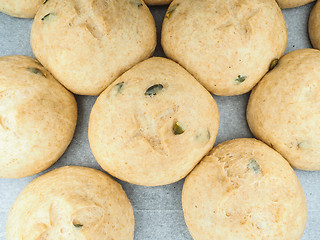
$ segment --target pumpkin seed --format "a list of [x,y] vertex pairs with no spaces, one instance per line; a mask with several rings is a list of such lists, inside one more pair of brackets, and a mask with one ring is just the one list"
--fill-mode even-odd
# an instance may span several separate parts
[[273,61],[272,59],[271,65],[270,63],[269,70],[270,70],[274,69],[277,65],[279,61],[279,59],[274,59]]
[[43,18],[41,18],[42,21],[46,21],[50,19],[51,17],[55,16],[55,13],[50,13],[46,14]]
[[307,141],[303,141],[299,143],[298,144],[298,148],[303,149],[309,149],[310,146],[308,142]]
[[198,131],[196,135],[196,138],[200,143],[205,144],[210,140],[210,135],[211,137],[209,130],[207,129],[202,129]]
[[124,86],[124,82],[121,82],[117,84],[114,86],[114,88],[117,94],[120,93]]
[[248,169],[252,170],[257,174],[261,172],[260,167],[256,160],[255,159],[251,159],[248,164]]
[[180,4],[177,4],[173,6],[173,8],[172,6],[170,10],[168,10],[165,16],[165,18],[168,18],[169,19],[178,6]]
[[138,7],[138,8],[144,5],[139,1],[137,0],[131,0],[130,3]]
[[173,127],[173,132],[175,135],[179,135],[185,132],[185,129],[183,125],[178,121],[176,122],[175,123]]
[[163,85],[159,84],[155,84],[157,85],[154,85],[150,87],[146,90],[145,95],[147,95],[151,97],[155,95],[163,89]]
[[245,81],[247,77],[247,76],[238,75],[238,77],[234,80],[234,84],[237,85],[238,85]]
[[45,75],[40,69],[36,68],[28,68],[28,70],[34,74],[38,74],[44,77],[45,77]]

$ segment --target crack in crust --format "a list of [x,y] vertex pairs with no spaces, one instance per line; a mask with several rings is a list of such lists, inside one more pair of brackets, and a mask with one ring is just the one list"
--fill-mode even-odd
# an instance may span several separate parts
[[167,125],[172,122],[173,122],[173,118],[179,108],[179,107],[175,105],[161,112],[157,115],[155,119],[152,119],[146,116],[146,114],[137,110],[134,116],[136,122],[137,130],[130,139],[131,141],[136,138],[141,138],[145,139],[152,149],[162,155],[169,156],[169,149],[165,141],[163,133],[162,133]]
[[[226,153],[226,156],[217,156],[216,161],[219,166],[219,168],[222,173],[224,177],[224,180],[227,184],[225,193],[223,197],[214,209],[214,213],[218,216],[223,216],[233,221],[238,220],[240,224],[246,224],[252,227],[247,229],[253,236],[257,236],[263,232],[263,228],[255,218],[250,208],[234,208],[233,205],[234,199],[238,199],[237,195],[241,195],[242,189],[248,187],[248,185],[241,183],[247,179],[248,169],[242,174],[235,174],[231,171],[233,163],[231,161],[234,157],[232,153]],[[260,186],[261,182],[265,180],[260,178],[252,181],[249,185],[253,186],[256,185]]]
[[246,2],[241,0],[236,3],[233,2],[235,1],[227,0],[225,4],[226,6],[226,10],[225,8],[226,13],[223,22],[216,25],[215,30],[228,28],[229,27],[234,26],[237,32],[241,35],[245,37],[250,37],[252,30],[251,26],[249,22],[250,19],[257,15],[260,10],[259,8],[251,9],[247,6]]
[[[75,3],[74,8],[77,15],[69,22],[69,26],[75,26],[77,25],[83,27],[95,38],[99,40],[101,40],[107,32],[105,28],[104,30],[103,27],[98,25],[97,22],[92,17],[93,14],[94,16],[94,9],[100,4],[94,4],[97,2],[96,0],[91,2],[92,7],[91,5],[90,7],[86,6],[86,3],[82,0],[75,0]],[[91,10],[93,12],[87,12]]]
[[2,117],[0,113],[0,124],[3,129],[7,131],[11,130],[10,129],[9,126],[7,126],[5,118],[3,116]]
[[[39,223],[35,224],[32,229],[32,237],[37,240],[41,240],[52,239],[52,237],[57,236],[61,239],[68,239],[72,240],[76,239],[80,240],[79,237],[83,240],[82,235],[77,228],[76,225],[81,225],[81,230],[93,230],[103,223],[105,216],[102,208],[98,205],[86,206],[77,210],[76,212],[72,212],[72,209],[68,208],[64,201],[57,199],[51,203],[49,210],[49,224]],[[27,236],[30,237],[30,235]]]

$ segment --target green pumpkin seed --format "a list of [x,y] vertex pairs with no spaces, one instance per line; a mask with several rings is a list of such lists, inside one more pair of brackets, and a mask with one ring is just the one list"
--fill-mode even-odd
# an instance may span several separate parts
[[238,85],[245,81],[247,77],[247,76],[238,75],[238,77],[234,80],[234,84],[237,85]]
[[248,169],[249,169],[253,171],[257,174],[259,174],[261,172],[260,167],[256,160],[255,159],[251,159],[248,164]]
[[279,59],[274,59],[273,61],[272,59],[271,65],[270,63],[269,70],[270,70],[274,69],[277,65],[279,61]]
[[169,19],[178,6],[180,4],[177,4],[173,6],[173,8],[172,6],[170,10],[168,10],[165,16],[165,18],[168,18]]
[[138,7],[138,8],[142,6],[144,5],[140,2],[142,1],[135,0],[131,0],[130,3]]
[[203,144],[205,144],[209,141],[211,136],[209,130],[207,129],[202,129],[198,131],[196,135],[196,137],[197,141],[198,141]]
[[299,149],[309,149],[310,145],[307,141],[303,141],[299,143],[297,144],[299,145],[297,145]]
[[157,85],[154,85],[150,87],[146,90],[145,95],[147,95],[151,97],[155,95],[163,89],[163,85],[159,84],[155,84]]
[[177,121],[177,123],[176,121],[173,127],[173,132],[175,135],[179,135],[185,132],[185,128],[184,127],[181,123]]
[[84,226],[80,224],[79,224],[77,224],[73,225],[77,228],[80,228]]
[[124,86],[124,82],[121,82],[117,84],[114,86],[114,88],[117,94],[120,93]]
[[55,13],[50,13],[46,14],[43,18],[40,19],[43,21],[48,21],[51,17],[55,16]]
[[36,68],[28,68],[28,70],[34,74],[38,74],[44,77],[45,77],[45,75],[40,69]]

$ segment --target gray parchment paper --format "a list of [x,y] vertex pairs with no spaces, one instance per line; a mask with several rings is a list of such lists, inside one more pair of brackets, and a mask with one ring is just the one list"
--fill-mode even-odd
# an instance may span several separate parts
[[[173,184],[159,187],[142,187],[119,181],[130,199],[134,209],[136,225],[135,230],[135,240],[192,240],[184,221],[181,203],[181,192],[183,184],[183,180]],[[87,128],[90,111],[97,97],[81,96],[76,96],[79,111],[77,128],[73,140],[65,153],[58,162],[51,167],[46,172],[65,165],[77,165],[100,169],[90,150],[87,135]],[[214,97],[218,104],[221,121],[216,144],[230,139],[244,137],[252,137],[245,118],[245,112],[249,93],[240,96],[226,97]],[[9,55],[24,55],[33,56],[29,40],[32,20],[13,18],[0,13],[0,56]],[[303,240],[320,240],[320,172],[312,172],[296,171],[306,195],[308,206],[308,220]],[[283,10],[288,28],[288,41],[287,52],[298,49],[311,47],[307,30],[307,22],[313,3],[299,8]],[[36,177],[45,172],[34,176],[20,179],[0,179],[0,240],[5,240],[5,226],[7,214],[13,202],[24,187]],[[167,6],[150,8],[155,19],[158,33],[158,45],[154,56],[164,56],[160,43],[161,26]]]

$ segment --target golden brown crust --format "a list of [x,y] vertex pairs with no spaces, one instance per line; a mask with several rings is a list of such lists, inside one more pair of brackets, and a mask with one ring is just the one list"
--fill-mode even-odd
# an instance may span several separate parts
[[31,46],[36,57],[55,77],[59,81],[72,92],[83,95],[98,95],[122,73],[137,63],[149,57],[154,51],[156,44],[156,30],[154,20],[147,6],[141,0],[72,0],[68,1],[50,0],[38,10],[38,12],[33,23],[31,34]]
[[47,70],[41,66],[39,62],[32,58],[24,56],[8,56],[0,58],[0,157],[0,177],[11,178],[23,177],[35,174],[46,169],[59,159],[66,149],[72,139],[76,124],[77,118],[77,105],[73,95],[57,82]]
[[[190,74],[177,64],[170,60],[163,58],[150,58],[137,65],[125,73],[103,92],[97,100],[90,115],[89,128],[89,141],[93,153],[100,166],[111,174],[125,181],[136,184],[151,186],[168,184],[179,180],[186,176],[208,151],[212,148],[217,134],[219,122],[219,115],[217,106],[213,98]],[[153,96],[146,93],[157,93]]]
[[33,18],[43,2],[43,0],[0,0],[0,12],[4,12],[4,13],[14,17],[25,18]]
[[190,174],[185,181],[182,194],[182,201],[185,219],[190,232],[194,240],[271,240],[300,240],[305,227],[307,216],[306,200],[301,186],[293,170],[283,157],[265,144],[255,139],[235,139],[216,146],[199,164]]
[[128,240],[133,240],[134,230],[134,217],[132,207],[127,197],[120,184],[115,181],[105,174],[97,170],[83,167],[68,166],[54,170],[39,177],[30,183],[21,193],[13,205],[9,213],[6,226],[6,236],[8,240],[47,240],[51,239],[72,240],[103,240],[107,239]]
[[320,112],[319,108],[320,96],[320,51],[313,49],[301,49],[289,53],[279,60],[279,64],[271,71],[267,74],[252,92],[249,101],[247,109],[247,118],[250,129],[255,136],[274,148],[284,156],[294,168],[308,170],[320,170],[320,139],[319,135],[320,131],[319,116]]
[[287,36],[285,21],[280,8],[274,0],[175,0],[170,5],[162,26],[162,44],[165,54],[170,58],[176,61],[184,67],[203,85],[211,92],[218,95],[237,95],[250,91],[269,69],[271,61],[282,56],[286,48]]
[[301,6],[309,3],[314,1],[316,0],[276,0],[281,8],[292,8]]

